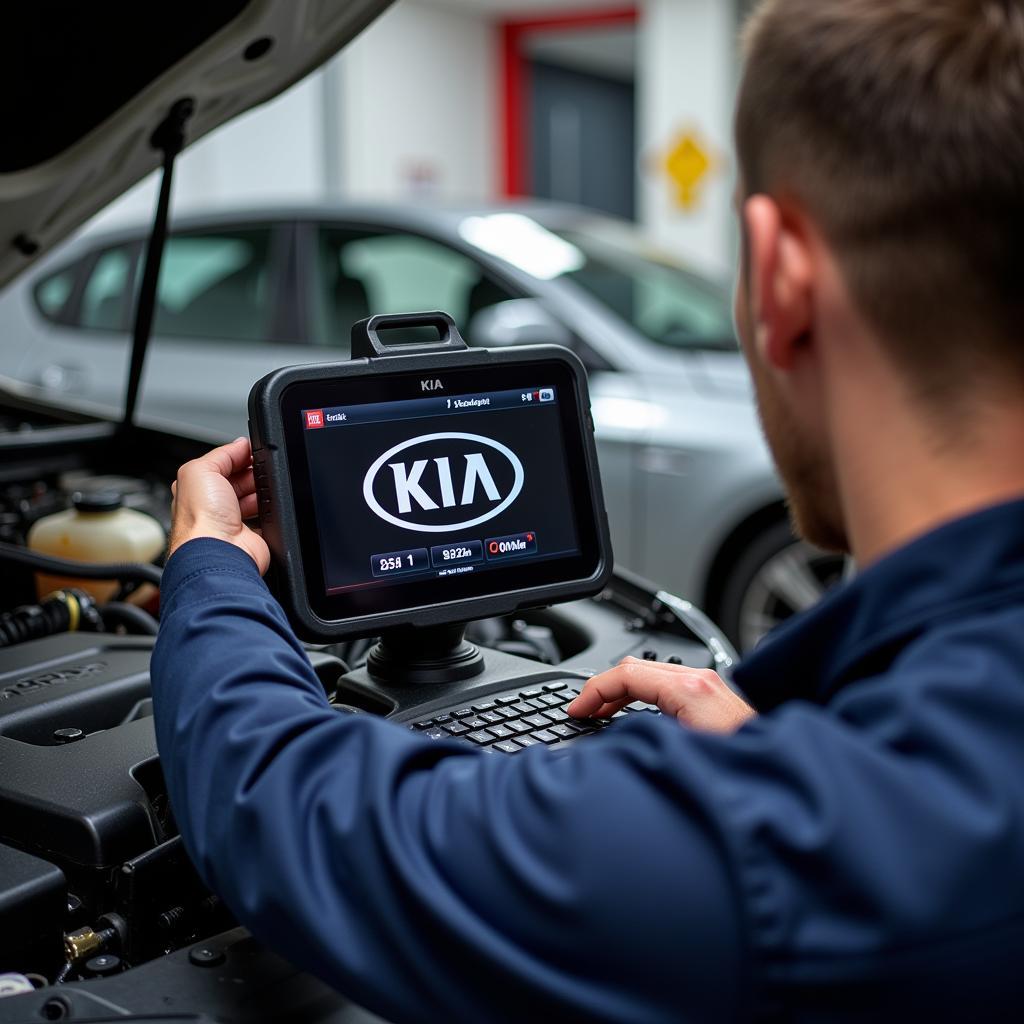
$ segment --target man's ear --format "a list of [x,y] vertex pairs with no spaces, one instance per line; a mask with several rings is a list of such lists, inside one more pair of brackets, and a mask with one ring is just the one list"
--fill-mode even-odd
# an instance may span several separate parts
[[748,249],[748,291],[759,359],[780,371],[789,371],[811,336],[813,275],[809,249],[796,221],[789,219],[777,202],[765,195],[755,195],[746,200],[743,209]]

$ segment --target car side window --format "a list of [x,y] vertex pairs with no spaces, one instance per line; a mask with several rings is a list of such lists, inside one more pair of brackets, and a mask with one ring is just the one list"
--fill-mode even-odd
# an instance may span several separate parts
[[133,250],[132,245],[123,245],[100,253],[93,264],[83,289],[76,322],[78,326],[92,329],[116,332],[126,330],[126,304],[132,270]]
[[39,312],[49,320],[59,323],[64,318],[81,265],[80,262],[49,275],[38,282],[33,290],[34,298]]
[[153,335],[238,341],[265,341],[271,335],[273,300],[269,260],[271,233],[269,227],[176,234],[168,239],[161,266]]
[[[347,346],[352,323],[373,314],[434,310],[441,309],[452,316],[464,334],[473,316],[482,308],[515,297],[469,257],[444,244],[421,236],[399,232],[370,233],[356,230],[326,227],[320,230],[317,249],[318,282],[313,304],[312,333],[316,344]],[[389,341],[408,342],[431,339],[430,329],[388,332]]]

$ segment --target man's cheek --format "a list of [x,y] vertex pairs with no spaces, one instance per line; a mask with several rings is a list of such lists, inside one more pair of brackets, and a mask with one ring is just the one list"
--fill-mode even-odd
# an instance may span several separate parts
[[749,356],[752,339],[750,327],[749,306],[747,299],[745,276],[741,274],[735,289],[733,307],[734,327],[736,334],[745,353]]

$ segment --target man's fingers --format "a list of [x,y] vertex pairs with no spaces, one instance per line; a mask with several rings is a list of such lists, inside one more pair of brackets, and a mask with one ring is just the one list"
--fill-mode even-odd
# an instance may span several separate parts
[[[213,450],[202,456],[183,465],[179,470],[176,481],[172,485],[172,499],[177,499],[179,489],[178,482],[185,486],[187,481],[193,481],[188,487],[190,492],[201,477],[212,471],[225,478],[231,483],[238,498],[248,492],[250,486],[246,475],[252,478],[250,442],[245,438],[239,438],[235,441]],[[251,489],[255,489],[254,480]]]
[[240,512],[242,520],[252,519],[256,518],[258,514],[257,496],[253,493],[240,498]]
[[655,705],[665,714],[690,722],[693,713],[704,714],[709,701],[723,695],[724,685],[713,671],[649,662],[628,658],[614,668],[589,680],[580,695],[567,709],[569,714],[583,718],[609,718],[633,700]]
[[230,443],[213,450],[200,458],[196,462],[211,465],[222,475],[227,478],[248,468],[252,457],[250,442],[247,438],[241,437]]
[[246,497],[255,494],[256,486],[255,484],[254,473],[251,467],[248,467],[236,473],[229,478],[229,482],[240,501]]
[[567,708],[568,713],[578,718],[610,718],[624,706],[636,700],[657,706],[661,712],[694,728],[723,733],[733,732],[756,714],[714,671],[654,663],[627,658],[616,667],[589,680],[578,697]]
[[612,669],[590,679],[579,696],[567,708],[568,713],[576,717],[598,717],[597,712],[610,704],[625,704],[637,699],[654,704],[658,704],[659,681],[651,663],[628,659]]
[[627,705],[632,702],[632,698],[623,698],[622,700],[615,702],[604,704],[588,717],[602,719],[607,718],[611,718],[620,711]]

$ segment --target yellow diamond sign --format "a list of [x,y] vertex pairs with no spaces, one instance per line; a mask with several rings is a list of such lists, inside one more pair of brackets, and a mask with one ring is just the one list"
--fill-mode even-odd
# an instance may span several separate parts
[[699,199],[699,187],[712,168],[712,159],[693,134],[683,134],[669,153],[665,162],[665,168],[676,190],[678,203],[683,208],[688,210],[696,206]]

